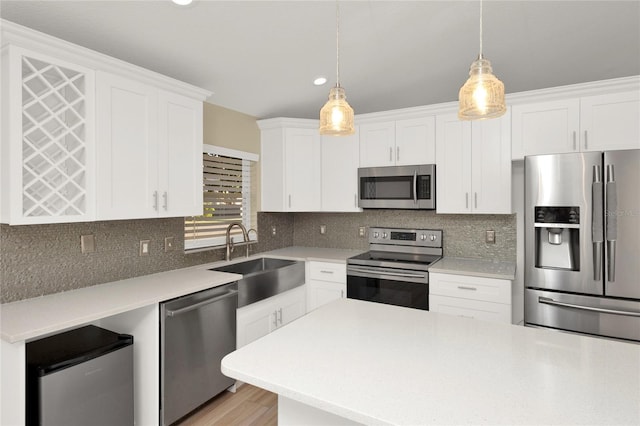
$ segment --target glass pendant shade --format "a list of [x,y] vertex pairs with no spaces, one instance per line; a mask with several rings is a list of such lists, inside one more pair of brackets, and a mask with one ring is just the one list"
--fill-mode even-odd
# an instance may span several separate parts
[[355,134],[354,117],[354,112],[350,105],[347,103],[344,89],[338,85],[330,90],[328,100],[322,108],[320,112],[320,123],[319,132],[321,135],[344,136]]
[[472,120],[494,118],[500,117],[506,112],[506,108],[504,90],[504,85],[492,72],[491,61],[484,59],[481,55],[470,65],[469,78],[461,88],[459,92],[459,110],[458,117],[462,120]]

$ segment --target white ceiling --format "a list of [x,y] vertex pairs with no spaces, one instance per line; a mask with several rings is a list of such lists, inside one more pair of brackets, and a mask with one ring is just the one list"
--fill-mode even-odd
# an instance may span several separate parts
[[[1,0],[0,8],[1,17],[212,91],[209,102],[261,118],[283,116],[316,119],[331,86],[335,84],[335,1],[216,1],[195,0],[191,6],[179,7],[166,0],[116,1],[59,1]],[[357,114],[456,100],[459,88],[467,78],[468,67],[478,54],[479,1],[340,1],[341,82]],[[486,1],[484,5],[484,55],[492,62],[495,74],[505,83],[507,93],[640,74],[640,1]],[[312,86],[312,80],[319,75],[326,75],[330,82],[322,87]]]

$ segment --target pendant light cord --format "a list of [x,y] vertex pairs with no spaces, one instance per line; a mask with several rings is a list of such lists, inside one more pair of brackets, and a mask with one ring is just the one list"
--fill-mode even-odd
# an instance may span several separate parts
[[480,0],[480,23],[479,27],[480,39],[479,53],[480,51],[479,57],[482,58],[483,56],[483,0]]
[[339,79],[339,4],[338,0],[336,0],[336,86],[340,88]]

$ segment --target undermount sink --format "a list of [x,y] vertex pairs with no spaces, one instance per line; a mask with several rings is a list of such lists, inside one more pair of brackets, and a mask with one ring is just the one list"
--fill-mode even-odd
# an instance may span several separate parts
[[238,307],[245,306],[289,290],[304,284],[305,280],[305,263],[302,261],[298,261],[270,258],[265,257],[221,266],[209,269],[213,271],[226,272],[244,275],[242,279],[238,281]]

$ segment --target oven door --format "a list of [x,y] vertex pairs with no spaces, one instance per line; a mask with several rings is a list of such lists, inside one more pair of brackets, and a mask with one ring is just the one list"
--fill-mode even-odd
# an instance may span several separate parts
[[347,297],[349,298],[419,309],[428,310],[429,306],[428,271],[417,271],[389,268],[371,267],[356,265],[347,265]]

